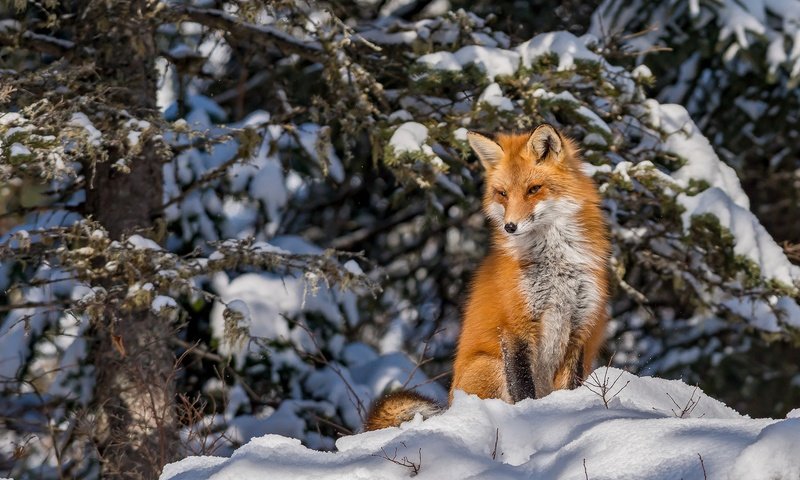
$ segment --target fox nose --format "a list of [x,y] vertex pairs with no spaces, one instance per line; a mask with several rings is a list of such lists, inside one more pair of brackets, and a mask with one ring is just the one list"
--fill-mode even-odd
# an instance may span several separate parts
[[513,223],[514,222],[510,222],[505,224],[504,229],[509,233],[514,233],[517,229],[517,224]]

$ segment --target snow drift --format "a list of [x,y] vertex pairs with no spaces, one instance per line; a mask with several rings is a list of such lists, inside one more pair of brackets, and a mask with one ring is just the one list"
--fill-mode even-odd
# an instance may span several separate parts
[[296,439],[272,435],[255,438],[234,452],[231,457],[190,457],[165,467],[160,480],[295,478],[336,479],[392,479],[396,478],[445,479],[487,478],[498,479],[707,479],[800,479],[800,409],[793,410],[784,420],[754,419],[744,416],[683,382],[636,376],[620,370],[601,368],[593,373],[582,388],[571,391],[557,391],[544,398],[511,405],[498,400],[484,400],[458,393],[451,408],[441,415],[424,421],[418,418],[402,426],[340,438],[336,443],[337,452],[324,452],[307,449]]

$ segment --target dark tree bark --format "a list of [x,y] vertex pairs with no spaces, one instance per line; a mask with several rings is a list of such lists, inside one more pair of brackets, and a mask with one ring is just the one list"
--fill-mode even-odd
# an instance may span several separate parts
[[[179,446],[175,408],[174,355],[168,343],[172,328],[146,308],[139,311],[121,311],[110,304],[100,320],[91,325],[93,342],[91,356],[96,372],[94,399],[97,422],[96,441],[102,464],[102,478],[156,478],[165,463],[174,459]],[[76,23],[76,43],[81,47],[75,60],[94,64],[98,82],[90,86],[90,94],[102,96],[104,103],[119,109],[124,108],[141,119],[156,115],[155,28],[151,16],[156,3],[143,0],[92,0],[79,7]],[[130,173],[122,173],[110,167],[116,160],[113,148],[106,162],[87,160],[83,166],[87,181],[85,213],[101,223],[114,239],[140,229],[151,229],[162,202],[163,174],[163,151],[152,139],[145,144],[141,154],[129,163]]]

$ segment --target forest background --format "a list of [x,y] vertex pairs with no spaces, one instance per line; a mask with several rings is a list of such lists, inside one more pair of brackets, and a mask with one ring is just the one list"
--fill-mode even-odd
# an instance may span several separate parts
[[447,389],[462,305],[470,277],[489,245],[480,208],[481,170],[466,143],[466,130],[524,130],[549,121],[577,140],[604,198],[614,244],[612,319],[603,361],[635,373],[684,379],[747,415],[781,417],[800,403],[800,22],[799,0],[448,1],[444,0],[278,1],[16,0],[0,4],[0,475],[22,478],[153,478],[165,463],[192,453],[225,454],[258,434],[278,433],[299,438],[311,448],[330,449],[336,437],[357,431],[369,402],[388,389],[406,385],[441,398]]

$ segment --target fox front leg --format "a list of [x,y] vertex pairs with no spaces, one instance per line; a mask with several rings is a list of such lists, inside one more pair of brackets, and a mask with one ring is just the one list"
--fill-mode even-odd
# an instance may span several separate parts
[[531,365],[531,349],[527,342],[519,339],[515,340],[503,341],[502,346],[504,369],[507,391],[513,404],[526,398],[536,398],[536,390],[533,378]]
[[582,384],[585,373],[584,370],[584,347],[573,341],[568,347],[563,360],[556,373],[554,380],[555,389],[573,389],[578,387]]

